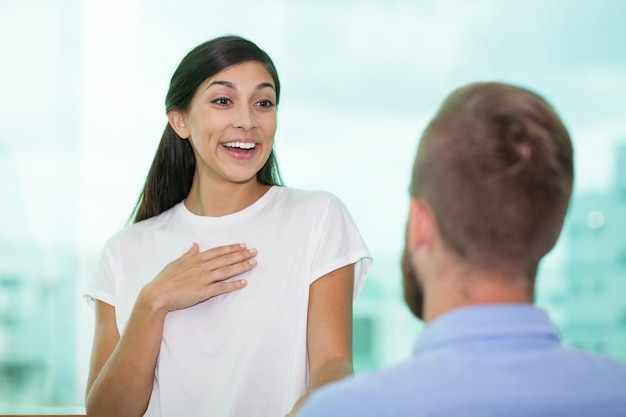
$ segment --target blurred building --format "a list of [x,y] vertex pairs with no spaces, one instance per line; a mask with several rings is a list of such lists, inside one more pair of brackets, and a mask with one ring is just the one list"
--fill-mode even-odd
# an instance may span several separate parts
[[70,405],[82,402],[82,387],[77,387],[76,334],[77,312],[77,242],[78,197],[76,192],[78,177],[80,101],[80,0],[35,1],[24,3],[0,2],[0,14],[6,35],[1,42],[3,61],[0,71],[2,81],[2,102],[0,106],[4,117],[0,125],[0,190],[2,201],[0,220],[0,414],[12,414],[21,407]]
[[[74,247],[60,240],[53,240],[46,242],[36,239],[29,220],[23,197],[24,190],[20,188],[19,170],[8,149],[0,144],[0,189],[3,195],[4,215],[0,217],[0,406],[14,406],[28,404],[52,405],[76,403],[76,381],[75,341],[76,335],[76,257]],[[45,203],[38,210],[49,210],[51,222],[62,221]]]
[[607,192],[591,192],[575,197],[571,209],[566,227],[568,235],[564,285],[566,290],[562,297],[555,300],[564,314],[559,326],[566,343],[603,353],[626,361],[626,143],[616,149],[613,184]]

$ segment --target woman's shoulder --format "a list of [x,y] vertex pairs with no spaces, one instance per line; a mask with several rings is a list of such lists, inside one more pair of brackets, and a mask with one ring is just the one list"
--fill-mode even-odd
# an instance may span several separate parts
[[134,223],[129,224],[124,227],[111,236],[108,240],[107,245],[114,245],[126,241],[131,241],[149,239],[151,235],[167,228],[173,218],[179,210],[181,202],[160,214]]
[[340,199],[336,195],[331,192],[322,190],[311,190],[287,187],[280,187],[279,198],[290,200],[296,203],[303,204],[325,205],[332,204],[342,204]]

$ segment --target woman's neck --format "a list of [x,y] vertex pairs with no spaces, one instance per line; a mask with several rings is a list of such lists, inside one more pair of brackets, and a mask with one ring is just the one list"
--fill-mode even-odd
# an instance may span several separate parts
[[237,184],[233,183],[213,184],[200,184],[195,177],[190,190],[190,191],[184,203],[188,210],[197,215],[203,216],[218,217],[234,213],[242,210],[251,205],[264,195],[272,186],[260,184],[255,178],[246,183]]

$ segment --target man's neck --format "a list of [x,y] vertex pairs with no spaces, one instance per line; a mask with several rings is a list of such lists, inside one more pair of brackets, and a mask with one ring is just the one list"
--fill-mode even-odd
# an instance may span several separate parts
[[511,272],[505,273],[495,270],[481,270],[456,263],[447,263],[444,267],[436,269],[433,276],[426,283],[424,290],[425,294],[424,311],[424,321],[428,322],[440,315],[457,308],[479,305],[517,303],[529,303],[533,301],[534,286],[533,280],[521,273],[516,274]]

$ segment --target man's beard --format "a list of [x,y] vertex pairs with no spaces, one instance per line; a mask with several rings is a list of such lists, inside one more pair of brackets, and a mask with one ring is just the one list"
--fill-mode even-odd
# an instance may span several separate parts
[[419,280],[418,274],[411,261],[411,257],[406,244],[405,245],[401,261],[401,266],[403,277],[404,298],[409,308],[416,317],[423,320],[423,302],[424,304],[423,290]]

